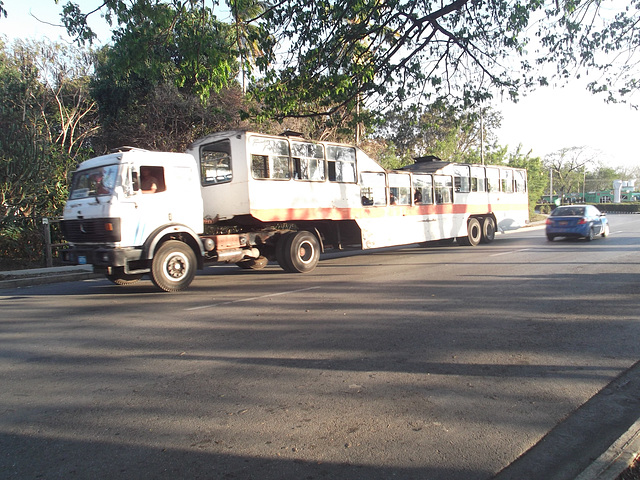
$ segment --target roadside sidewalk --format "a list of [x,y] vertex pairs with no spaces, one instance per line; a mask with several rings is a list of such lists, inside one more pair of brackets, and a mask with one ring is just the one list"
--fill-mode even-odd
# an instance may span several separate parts
[[53,283],[82,280],[86,279],[99,277],[99,275],[95,274],[91,265],[75,265],[73,266],[65,266],[7,271],[0,271],[0,289],[23,287]]

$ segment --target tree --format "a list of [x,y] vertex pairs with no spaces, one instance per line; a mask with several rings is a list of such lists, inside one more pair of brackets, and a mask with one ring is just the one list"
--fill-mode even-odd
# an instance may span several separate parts
[[585,186],[585,191],[591,191],[612,190],[614,180],[621,179],[619,174],[615,169],[601,165],[599,165],[594,171],[585,173],[584,181],[586,185]]
[[211,8],[205,6],[202,0],[173,0],[166,2],[159,0],[132,0],[130,4],[117,0],[105,0],[102,5],[92,12],[83,13],[76,4],[69,2],[63,7],[62,19],[69,33],[81,43],[91,43],[96,35],[87,24],[87,16],[102,10],[106,21],[114,27],[112,40],[115,55],[110,57],[111,67],[123,80],[133,75],[132,82],[148,82],[150,88],[171,81],[182,91],[195,94],[204,102],[212,92],[218,92],[235,80],[238,73],[238,35],[233,33],[231,25],[218,20]]
[[[101,151],[126,145],[165,150],[183,150],[196,137],[217,129],[239,124],[243,100],[237,84],[238,64],[236,45],[237,37],[229,24],[218,21],[209,7],[196,8],[200,2],[175,2],[171,3],[136,1],[127,9],[120,3],[106,2],[119,26],[114,31],[113,44],[102,48],[98,56],[96,74],[92,83],[92,93],[99,105],[103,134],[98,140]],[[82,38],[91,37],[86,31],[77,30]]]
[[0,128],[3,133],[0,140],[0,255],[21,257],[38,256],[41,251],[38,244],[40,226],[33,222],[40,217],[59,215],[67,195],[67,177],[78,161],[91,153],[86,141],[95,130],[95,105],[88,95],[88,71],[90,59],[76,48],[45,42],[15,42],[10,49],[0,43]]
[[260,39],[268,38],[268,31],[264,28],[264,24],[255,21],[254,19],[259,18],[265,11],[266,3],[256,0],[228,0],[234,20],[233,27],[237,50],[239,54],[240,61],[242,88],[243,94],[246,93],[246,87],[247,77],[254,68],[256,60],[262,56],[262,48]]
[[[482,2],[469,0],[429,1],[397,0],[386,2],[363,0],[326,0],[309,3],[296,0],[284,0],[273,5],[263,17],[272,27],[276,45],[288,45],[286,55],[264,70],[264,83],[253,92],[268,106],[270,113],[278,117],[321,115],[343,108],[352,108],[354,100],[360,95],[379,109],[414,98],[420,103],[444,97],[451,98],[464,105],[475,105],[499,91],[515,99],[526,89],[549,83],[549,79],[539,73],[543,65],[557,65],[556,76],[564,79],[587,69],[603,72],[622,72],[626,74],[618,92],[609,91],[623,97],[639,86],[633,71],[635,49],[638,44],[637,26],[640,0],[633,0],[613,18],[606,16],[610,10],[601,8],[602,0],[491,0]],[[626,62],[612,64],[610,56],[623,52],[629,54]],[[275,52],[268,52],[267,57],[275,59]]]
[[[640,0],[630,0],[623,6],[613,0],[426,0],[419,2],[412,0],[319,0],[312,2],[293,0],[267,2],[254,16],[238,14],[259,4],[254,0],[227,0],[228,9],[236,12],[236,39],[247,38],[236,43],[237,57],[248,60],[250,51],[260,54],[255,64],[261,75],[249,91],[258,102],[250,114],[263,119],[330,115],[340,110],[358,110],[383,111],[394,105],[410,100],[414,103],[430,103],[439,98],[448,98],[465,106],[475,105],[498,92],[515,99],[528,89],[549,83],[548,75],[540,70],[547,64],[556,69],[550,75],[563,79],[588,71],[599,73],[600,79],[590,84],[593,92],[603,92],[612,99],[626,98],[638,88],[636,53],[639,41]],[[85,21],[87,16],[101,11],[106,20],[125,29],[145,21],[144,14],[163,8],[171,12],[171,25],[189,24],[192,47],[187,53],[189,60],[176,65],[185,80],[194,78],[204,94],[217,84],[215,77],[208,77],[202,67],[194,70],[204,77],[192,76],[194,66],[202,66],[199,48],[208,46],[207,29],[202,29],[192,20],[212,16],[213,12],[200,0],[129,0],[105,0],[95,12],[83,12],[70,1],[63,8],[63,20],[69,32],[81,41],[89,41],[95,36]],[[242,61],[244,69],[252,66],[251,62]]]
[[412,105],[407,108],[399,107],[388,113],[381,120],[377,133],[392,142],[399,157],[405,158],[405,163],[411,163],[413,158],[426,155],[433,155],[449,161],[481,163],[480,149],[484,147],[486,151],[496,139],[494,132],[500,125],[502,119],[500,114],[488,108],[478,110],[464,109],[444,101],[438,101],[428,106]]
[[595,154],[584,147],[573,147],[569,148],[564,148],[546,156],[544,160],[544,165],[547,170],[551,170],[553,177],[553,189],[561,198],[566,194],[580,191],[580,186],[584,180],[586,170],[590,167],[594,166],[597,158]]

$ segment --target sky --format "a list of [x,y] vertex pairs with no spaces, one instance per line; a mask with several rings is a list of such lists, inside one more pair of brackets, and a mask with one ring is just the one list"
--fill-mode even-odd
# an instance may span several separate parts
[[[564,148],[578,147],[584,148],[606,166],[613,168],[620,167],[632,168],[640,165],[640,151],[637,138],[640,125],[640,112],[622,104],[606,104],[603,99],[587,92],[583,85],[576,82],[564,87],[543,87],[528,95],[515,104],[510,101],[494,101],[493,107],[503,114],[502,126],[496,133],[499,144],[509,146],[509,151],[515,151],[521,144],[523,153],[529,153],[533,156],[543,157]],[[3,0],[9,17],[0,19],[0,34],[6,35],[10,41],[15,38],[36,39],[47,37],[52,40],[68,39],[63,27],[56,27],[39,22],[36,18],[51,23],[60,24],[59,15],[66,0],[61,0],[57,6],[53,0]],[[110,38],[109,26],[95,14],[91,25],[99,35],[98,43],[106,43]],[[102,4],[102,0],[74,0],[85,12]]]

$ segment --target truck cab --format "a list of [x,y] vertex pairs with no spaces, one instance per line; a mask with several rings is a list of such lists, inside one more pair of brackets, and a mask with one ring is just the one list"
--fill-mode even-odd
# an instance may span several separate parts
[[[166,241],[177,237],[191,245],[195,252],[202,251],[203,247],[199,235],[203,230],[203,211],[198,172],[195,160],[191,155],[178,153],[153,152],[137,149],[126,150],[84,161],[73,174],[68,201],[64,209],[62,225],[64,234],[71,246],[63,259],[68,263],[93,265],[96,271],[105,273],[109,279],[119,284],[131,283],[138,280],[143,274],[150,272],[155,251]],[[202,255],[194,255],[197,260]]]

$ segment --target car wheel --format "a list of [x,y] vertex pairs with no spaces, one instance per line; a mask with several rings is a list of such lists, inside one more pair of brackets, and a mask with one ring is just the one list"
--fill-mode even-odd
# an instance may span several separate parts
[[587,241],[592,241],[595,237],[595,232],[592,226],[589,231],[589,233],[587,237],[586,238]]
[[552,242],[553,240],[554,242],[555,236],[548,234],[547,233],[547,237],[548,241]]

